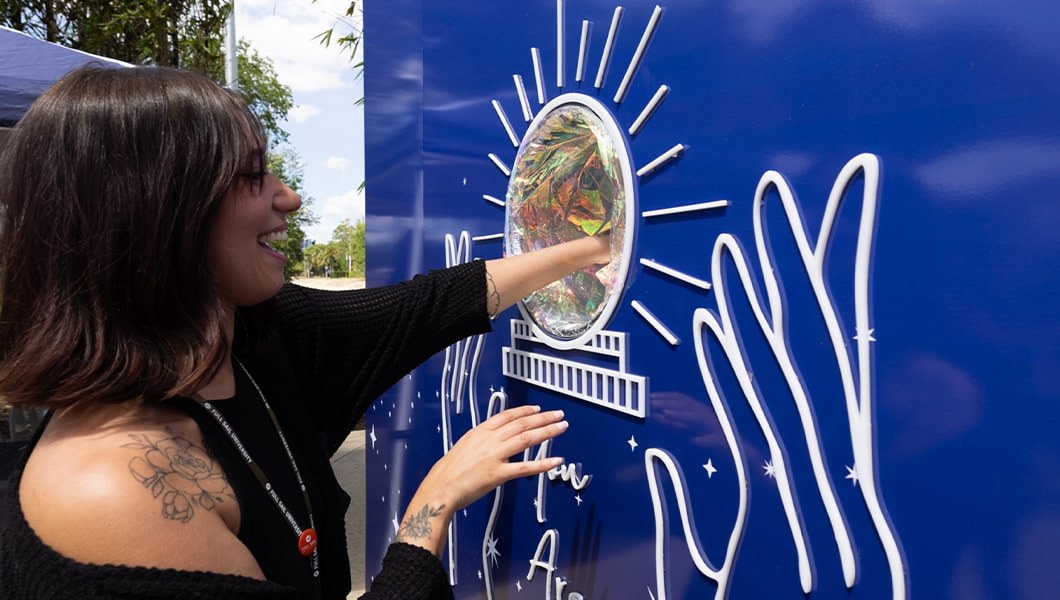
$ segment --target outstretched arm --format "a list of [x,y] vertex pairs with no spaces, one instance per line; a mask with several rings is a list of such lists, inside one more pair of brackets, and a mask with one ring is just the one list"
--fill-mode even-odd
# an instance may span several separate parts
[[532,292],[588,265],[608,263],[610,259],[610,236],[600,235],[578,239],[535,251],[486,262],[487,276],[487,308],[492,318]]

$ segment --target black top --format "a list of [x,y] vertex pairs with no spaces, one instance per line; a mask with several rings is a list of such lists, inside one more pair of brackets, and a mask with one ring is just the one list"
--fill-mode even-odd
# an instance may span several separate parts
[[[261,388],[278,417],[310,493],[318,533],[321,577],[325,599],[344,599],[350,588],[344,517],[350,498],[340,489],[328,461],[373,400],[427,358],[459,339],[489,330],[483,262],[473,262],[384,288],[332,293],[286,285],[276,299],[279,319],[262,352],[237,354]],[[198,422],[207,446],[221,465],[241,505],[240,539],[254,555],[268,580],[264,582],[229,575],[76,563],[46,548],[25,522],[17,500],[19,468],[8,491],[9,513],[0,530],[0,589],[4,598],[312,598],[311,561],[298,553],[295,536],[231,442],[209,414],[194,401],[183,399],[174,401]],[[309,523],[292,468],[253,385],[236,366],[236,397],[215,402],[303,529]],[[452,598],[442,563],[429,552],[414,546],[393,543],[365,598]]]

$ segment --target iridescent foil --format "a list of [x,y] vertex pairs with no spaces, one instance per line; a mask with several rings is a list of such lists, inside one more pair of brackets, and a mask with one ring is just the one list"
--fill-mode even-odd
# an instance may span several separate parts
[[621,258],[625,229],[624,209],[626,202],[623,167],[616,146],[599,117],[589,109],[576,104],[568,104],[555,109],[526,137],[514,164],[507,194],[508,214],[507,254],[513,255],[554,245],[581,237],[611,233],[611,263],[585,268],[523,299],[527,311],[542,330],[559,339],[573,339],[585,333],[600,315],[615,287],[613,275]]

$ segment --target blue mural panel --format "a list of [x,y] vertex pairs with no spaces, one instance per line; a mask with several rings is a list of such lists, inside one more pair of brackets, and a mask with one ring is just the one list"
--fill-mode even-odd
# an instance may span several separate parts
[[[456,345],[415,371],[372,407],[368,421],[368,572],[376,569],[419,478],[464,431],[501,407],[529,403],[566,410],[571,430],[537,453],[565,457],[569,466],[543,477],[513,481],[456,516],[445,560],[458,598],[936,598],[1053,598],[1060,583],[1060,442],[1058,438],[1060,243],[1060,76],[1060,10],[1052,3],[792,2],[602,2],[598,0],[450,3],[402,0],[366,6],[368,283],[378,286],[461,261],[499,257],[514,242],[508,193],[534,176],[523,159],[541,121],[571,106],[586,107],[609,133],[596,136],[619,149],[630,176],[575,189],[556,176],[552,193],[584,205],[604,185],[625,191],[626,234],[608,278],[611,307],[586,331],[556,337],[527,310],[512,308],[495,320],[493,333]],[[592,147],[563,160],[590,162]]]

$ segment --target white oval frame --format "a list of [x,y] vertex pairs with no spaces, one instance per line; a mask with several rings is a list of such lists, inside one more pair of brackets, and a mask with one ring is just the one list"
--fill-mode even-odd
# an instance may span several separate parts
[[[626,200],[622,214],[625,231],[621,256],[615,276],[614,285],[602,310],[586,331],[576,337],[568,339],[558,339],[540,327],[526,308],[523,300],[518,301],[518,308],[524,320],[529,323],[536,338],[553,348],[565,350],[584,346],[609,323],[625,290],[634,241],[638,199],[633,179],[633,172],[627,139],[611,113],[601,102],[587,95],[578,93],[567,93],[554,98],[542,107],[528,127],[518,149],[506,192],[506,205],[510,199],[511,182],[518,174],[515,168],[525,148],[526,141],[550,114],[561,106],[573,104],[587,108],[602,122],[607,133],[615,144],[621,148],[618,159],[623,169],[622,183],[626,192]],[[511,213],[510,206],[506,206],[504,227],[504,241],[505,255],[511,255],[509,241]]]

